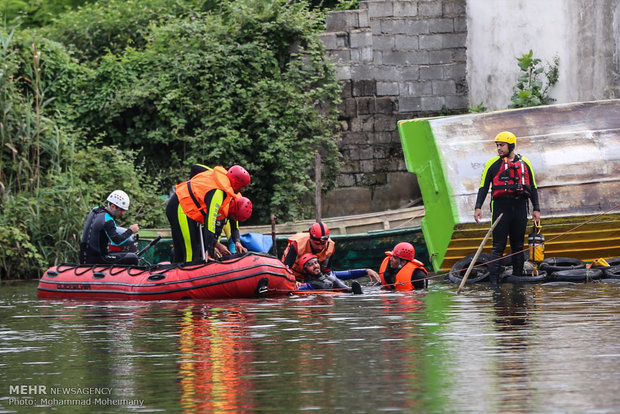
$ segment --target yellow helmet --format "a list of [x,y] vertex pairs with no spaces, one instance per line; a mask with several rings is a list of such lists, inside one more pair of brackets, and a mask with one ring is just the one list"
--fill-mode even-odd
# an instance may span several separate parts
[[507,131],[503,131],[496,135],[495,139],[493,140],[496,142],[504,142],[508,144],[516,144],[516,136],[512,133]]

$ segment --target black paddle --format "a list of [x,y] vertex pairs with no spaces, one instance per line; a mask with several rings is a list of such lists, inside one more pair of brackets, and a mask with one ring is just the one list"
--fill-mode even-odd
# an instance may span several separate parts
[[137,253],[137,254],[139,257],[141,256],[148,250],[156,244],[162,239],[162,236],[157,236],[155,239],[150,242],[150,243]]

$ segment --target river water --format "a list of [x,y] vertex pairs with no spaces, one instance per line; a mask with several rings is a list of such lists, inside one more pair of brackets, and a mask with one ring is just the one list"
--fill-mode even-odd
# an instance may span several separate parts
[[366,287],[364,295],[298,296],[248,300],[159,302],[38,300],[35,282],[3,283],[0,290],[0,412],[58,412],[85,413],[100,412],[261,413],[270,412],[379,413],[384,412],[427,413],[620,413],[620,284],[609,282],[592,284],[515,286],[508,284],[495,288],[480,285],[468,286],[457,296],[455,285],[435,283],[426,290],[403,293],[385,292]]

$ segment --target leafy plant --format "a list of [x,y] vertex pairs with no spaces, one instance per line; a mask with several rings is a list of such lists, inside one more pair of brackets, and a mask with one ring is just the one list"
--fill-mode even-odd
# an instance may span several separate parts
[[484,106],[484,104],[485,103],[481,102],[479,104],[473,107],[468,107],[468,112],[471,113],[483,113],[488,111],[488,108]]
[[[553,65],[547,64],[547,66],[540,65],[541,60],[533,57],[533,51],[531,50],[527,53],[523,54],[521,58],[517,58],[519,68],[523,73],[518,77],[518,81],[514,88],[514,93],[511,98],[512,103],[508,108],[515,108],[528,107],[548,104],[556,100],[548,95],[549,89],[555,85],[559,78],[559,57],[555,57],[553,61]],[[546,81],[539,79],[543,73]]]

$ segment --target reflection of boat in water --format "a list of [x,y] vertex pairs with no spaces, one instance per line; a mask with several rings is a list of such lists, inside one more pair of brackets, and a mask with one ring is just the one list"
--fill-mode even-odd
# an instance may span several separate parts
[[[324,218],[323,221],[329,226],[331,237],[336,243],[336,251],[332,260],[332,267],[337,270],[341,270],[357,268],[370,268],[377,269],[381,261],[385,257],[384,252],[392,249],[398,242],[407,241],[413,244],[416,250],[416,257],[425,264],[429,263],[428,254],[420,226],[425,211],[423,206],[416,206],[402,209],[340,217]],[[153,263],[170,260],[170,250],[172,246],[169,229],[140,229],[140,248],[157,236],[163,236],[162,240],[144,255],[148,262]],[[301,222],[276,224],[276,242],[278,257],[281,257],[290,235],[307,230],[315,220],[306,220]],[[240,232],[248,234],[260,234],[271,238],[272,226],[242,226]]]
[[251,298],[265,292],[272,294],[285,294],[295,289],[295,279],[288,269],[275,257],[259,253],[249,253],[220,261],[196,264],[162,264],[151,266],[116,266],[61,264],[48,269],[39,281],[38,296],[44,298],[86,298],[154,300],[169,299],[173,300],[194,298],[200,299]]
[[[571,257],[585,261],[591,261],[600,257],[614,257],[620,255],[620,221],[618,189],[620,178],[620,100],[601,101],[554,105],[458,116],[400,121],[398,126],[407,167],[417,176],[426,212],[421,224],[424,237],[435,271],[450,269],[456,261],[476,251],[488,227],[477,225],[473,219],[473,211],[483,166],[495,153],[493,138],[499,131],[508,130],[517,136],[517,151],[527,157],[534,167],[540,196],[546,256]],[[490,217],[488,195],[483,211],[487,221]],[[485,247],[486,252],[490,251],[491,241]]]

